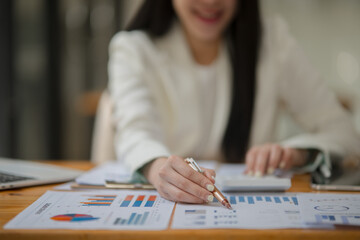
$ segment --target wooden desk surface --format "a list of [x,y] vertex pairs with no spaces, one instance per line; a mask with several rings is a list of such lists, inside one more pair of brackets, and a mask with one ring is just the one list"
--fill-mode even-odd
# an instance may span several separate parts
[[[56,185],[41,186],[3,191],[0,191],[0,240],[15,239],[47,239],[51,240],[94,239],[99,239],[103,240],[110,239],[159,239],[170,240],[184,239],[188,240],[195,239],[287,239],[328,239],[342,239],[360,239],[360,228],[343,227],[332,230],[287,229],[277,230],[246,230],[230,229],[192,230],[173,230],[169,228],[162,231],[154,231],[94,230],[4,230],[3,227],[6,223],[27,207],[48,190],[50,190]],[[292,182],[292,186],[289,192],[313,192],[309,186],[309,175],[298,175],[293,178]],[[87,170],[94,166],[88,162],[64,162],[55,162],[54,164],[67,167],[72,167],[78,169]]]

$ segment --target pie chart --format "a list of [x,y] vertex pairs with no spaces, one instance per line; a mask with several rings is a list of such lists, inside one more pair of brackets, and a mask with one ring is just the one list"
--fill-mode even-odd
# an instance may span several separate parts
[[58,215],[51,217],[51,219],[57,221],[70,222],[74,222],[87,221],[100,219],[87,214],[64,214],[62,215]]

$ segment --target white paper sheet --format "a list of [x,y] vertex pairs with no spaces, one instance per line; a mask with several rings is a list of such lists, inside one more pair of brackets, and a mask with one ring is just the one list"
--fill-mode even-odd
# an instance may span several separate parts
[[276,170],[274,175],[266,175],[260,178],[251,176],[244,175],[245,168],[245,164],[222,164],[217,171],[216,179],[216,183],[222,191],[285,191],[291,187],[291,181],[292,173],[287,171]]
[[174,205],[174,203],[161,198],[156,191],[109,191],[96,193],[92,192],[64,192],[48,191],[26,209],[4,226],[7,229],[118,229],[141,230],[161,230],[167,228]]
[[[104,186],[106,180],[117,182],[122,182],[124,183],[129,182],[133,179],[129,171],[124,164],[116,162],[110,162],[96,167],[76,178],[76,182],[79,184],[92,185]],[[200,160],[202,161],[198,161],[199,165],[202,167],[208,168],[215,169],[217,165],[217,161]]]
[[97,167],[83,174],[77,178],[76,177],[76,182],[79,184],[92,185],[97,185],[104,186],[106,180],[109,180],[117,182],[128,182],[130,181],[132,176],[128,173],[130,172],[125,166],[125,165],[115,162],[111,162]]
[[222,206],[217,202],[205,205],[187,204],[177,204],[172,225],[172,228],[179,229],[196,229],[217,228],[252,229],[293,228],[300,228],[304,227],[301,220],[297,198],[295,194],[289,194],[269,195],[263,194],[259,195],[253,194],[240,194],[236,195],[226,195],[234,210],[229,210]]
[[360,226],[360,194],[299,194],[299,201],[301,213],[303,219],[306,223],[315,224],[321,224],[328,225],[326,224],[355,225]]

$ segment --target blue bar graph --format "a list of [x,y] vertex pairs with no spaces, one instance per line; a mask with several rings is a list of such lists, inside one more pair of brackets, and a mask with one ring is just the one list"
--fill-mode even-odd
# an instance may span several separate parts
[[123,201],[120,206],[121,207],[128,207],[131,201]]
[[135,219],[134,224],[135,225],[137,225],[138,224],[140,219],[142,215],[143,214],[138,214]]
[[121,204],[120,207],[128,207],[134,196],[135,195],[127,195],[124,200]]
[[136,215],[136,213],[132,213],[127,223],[129,225],[131,225],[133,220],[134,220],[134,219]]
[[345,216],[341,216],[342,222],[345,224],[349,224],[349,221],[347,217]]
[[298,205],[298,202],[297,197],[292,197],[292,199],[295,205]]
[[145,212],[142,219],[141,220],[140,224],[143,225],[144,225],[145,222],[149,214],[149,212]]
[[135,201],[135,204],[134,202],[133,207],[140,207],[140,206],[142,202],[143,201]]
[[[257,204],[291,204],[298,205],[298,201],[296,197],[294,197],[286,195],[274,195],[276,196],[269,195],[261,196],[257,195],[253,196],[243,195],[229,195],[225,197],[229,200],[229,201],[231,205],[242,204],[256,205]],[[215,198],[213,202],[219,202]]]
[[143,225],[145,224],[148,217],[150,213],[151,212],[145,212],[142,214],[137,213],[133,212],[132,212],[129,218],[130,219],[116,218],[113,224],[116,225]]

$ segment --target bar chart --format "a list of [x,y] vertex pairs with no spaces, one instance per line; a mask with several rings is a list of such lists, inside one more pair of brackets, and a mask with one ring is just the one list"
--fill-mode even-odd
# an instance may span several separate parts
[[86,195],[88,198],[83,202],[79,202],[83,205],[81,206],[110,206],[115,199],[117,195]]
[[265,193],[261,194],[251,193],[246,194],[231,194],[225,196],[232,206],[232,210],[223,207],[219,202],[215,201],[206,205],[177,204],[175,211],[172,228],[180,229],[225,228],[245,228],[249,229],[280,228],[298,228],[302,226],[301,216],[300,216],[298,199],[295,194],[277,194],[269,195]]
[[127,195],[122,202],[121,201],[120,207],[153,207],[157,197],[156,195],[148,195],[150,196],[143,195],[139,195],[135,197],[135,195]]
[[108,190],[104,191],[90,192],[81,191],[77,192],[63,191],[48,191],[33,204],[30,210],[26,210],[20,220],[13,221],[14,227],[30,229],[112,229],[121,230],[162,230],[167,229],[175,203],[167,200],[162,197],[154,191],[150,190]]
[[[281,204],[289,204],[298,205],[298,200],[296,196],[252,196],[243,195],[239,196],[226,196],[231,205],[241,204],[245,204],[254,205],[258,203],[267,203],[272,204],[270,203]],[[213,202],[218,202],[215,198]]]
[[125,226],[125,225],[129,226],[133,225],[134,226],[145,225],[146,223],[146,221],[150,213],[150,212],[147,211],[141,214],[133,212],[131,213],[129,218],[128,219],[122,218],[116,218],[113,224],[116,225]]
[[350,223],[355,224],[355,223],[359,224],[360,222],[360,214],[359,216],[355,216],[337,215],[324,215],[316,214],[315,216],[317,224],[318,223],[328,223],[332,224],[341,223],[347,225]]

